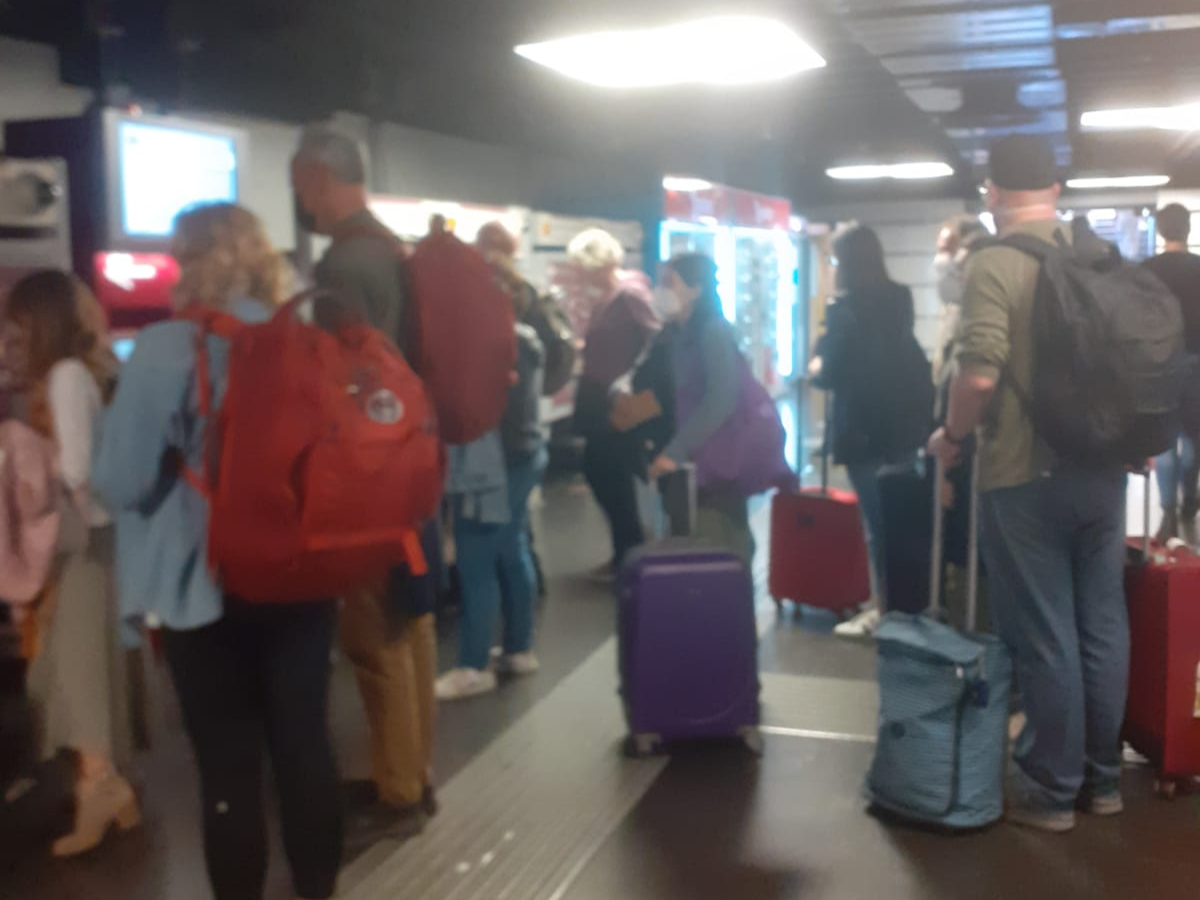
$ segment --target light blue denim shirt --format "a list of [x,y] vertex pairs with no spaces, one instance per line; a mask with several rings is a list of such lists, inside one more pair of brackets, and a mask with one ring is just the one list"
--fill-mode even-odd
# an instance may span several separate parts
[[498,430],[489,433],[471,444],[447,447],[448,467],[446,491],[454,500],[455,516],[487,524],[506,525],[510,518],[507,482],[507,468],[501,436]]
[[[199,472],[203,437],[195,374],[195,324],[178,320],[150,327],[138,335],[134,352],[120,373],[116,395],[101,421],[92,472],[93,486],[115,516],[117,549],[116,572],[122,618],[133,625],[151,615],[172,630],[193,630],[213,623],[223,615],[223,595],[207,564],[207,533],[209,513],[207,503],[180,477],[180,459]],[[207,345],[215,410],[219,408],[226,388],[229,342],[210,335]],[[264,321],[271,312],[257,301],[243,299],[232,302],[231,313],[246,322]]]

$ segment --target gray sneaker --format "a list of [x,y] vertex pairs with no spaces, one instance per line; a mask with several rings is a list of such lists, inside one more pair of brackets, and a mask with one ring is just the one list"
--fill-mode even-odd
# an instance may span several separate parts
[[1079,810],[1090,815],[1104,817],[1117,816],[1124,812],[1123,798],[1120,792],[1091,797],[1082,796],[1078,805]]
[[1021,806],[1010,806],[1006,812],[1006,819],[1013,824],[1051,833],[1062,834],[1073,830],[1076,824],[1076,817],[1073,811],[1057,811]]

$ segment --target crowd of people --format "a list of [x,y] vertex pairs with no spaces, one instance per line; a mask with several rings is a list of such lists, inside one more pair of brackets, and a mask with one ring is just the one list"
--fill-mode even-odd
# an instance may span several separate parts
[[[537,673],[535,622],[539,579],[528,506],[548,467],[539,401],[573,377],[582,344],[577,431],[587,438],[585,474],[611,527],[612,557],[595,575],[608,581],[629,552],[645,540],[634,481],[685,467],[735,412],[738,351],[716,300],[716,263],[699,255],[673,260],[658,306],[647,278],[625,271],[620,244],[604,231],[585,231],[570,247],[571,264],[588,291],[593,315],[585,343],[575,339],[555,299],[540,293],[517,272],[517,239],[496,222],[481,230],[476,246],[512,312],[516,351],[504,414],[496,428],[465,444],[447,445],[443,515],[420,526],[424,566],[403,565],[347,594],[268,603],[231,594],[209,562],[210,496],[199,476],[215,464],[211,433],[230,387],[231,329],[277,316],[295,279],[252,211],[229,203],[185,209],[176,220],[170,250],[180,268],[175,317],[139,332],[133,354],[120,366],[110,350],[103,311],[85,285],[69,273],[46,271],[22,279],[4,303],[6,365],[20,375],[12,412],[51,448],[61,489],[58,536],[45,587],[35,604],[7,610],[8,632],[21,638],[5,668],[5,740],[17,719],[35,754],[56,760],[38,791],[62,795],[41,830],[25,823],[23,837],[53,837],[54,854],[73,857],[97,847],[111,830],[136,828],[142,813],[129,777],[133,748],[126,653],[153,633],[166,661],[200,776],[205,862],[217,900],[261,897],[269,858],[264,761],[270,765],[295,893],[302,900],[333,897],[345,844],[412,836],[438,811],[432,759],[437,704],[495,691],[498,677]],[[367,164],[356,141],[326,127],[313,127],[302,136],[290,170],[299,222],[331,243],[313,271],[313,300],[286,311],[332,329],[346,312],[384,334],[418,368],[411,280],[402,261],[412,253],[367,208]],[[336,645],[354,670],[369,728],[370,777],[343,780],[336,765],[328,719],[332,655]],[[699,529],[749,557],[753,552],[744,495],[705,489]],[[450,549],[462,606],[457,657],[439,679],[434,614],[448,579]],[[689,412],[676,414],[676,392],[686,393]],[[5,806],[5,835],[20,810]],[[31,761],[18,753],[8,777]]]
[[[23,730],[70,784],[50,810],[59,823],[20,832],[52,839],[56,856],[79,855],[140,821],[139,799],[127,778],[133,745],[126,650],[157,629],[199,771],[206,865],[217,900],[261,897],[268,855],[264,757],[269,760],[296,897],[321,900],[334,896],[346,833],[360,840],[410,836],[438,811],[432,756],[437,705],[498,690],[498,676],[537,673],[535,613],[539,584],[528,506],[548,467],[539,400],[569,377],[582,343],[574,431],[586,440],[583,473],[608,523],[612,553],[591,576],[609,584],[631,552],[646,541],[637,484],[686,470],[699,482],[692,534],[754,559],[747,497],[790,478],[781,462],[757,465],[754,484],[723,475],[719,456],[748,453],[749,373],[720,305],[717,263],[699,253],[676,257],[665,266],[659,288],[625,268],[621,245],[604,231],[585,231],[569,247],[570,262],[592,302],[586,342],[574,341],[555,307],[517,272],[517,240],[497,224],[482,230],[477,245],[514,314],[516,354],[502,422],[475,441],[446,447],[445,521],[422,522],[419,538],[429,571],[404,565],[346,595],[267,604],[233,596],[207,564],[209,503],[186,473],[209,465],[208,429],[228,388],[230,341],[195,324],[207,312],[250,323],[268,320],[286,300],[284,265],[253,212],[222,203],[186,210],[176,222],[171,251],[181,270],[175,318],[144,330],[123,367],[108,348],[103,312],[84,284],[65,272],[39,272],[20,281],[3,305],[8,361],[23,377],[17,415],[55,448],[60,524],[51,575],[37,605],[7,613],[23,662],[5,662],[3,727]],[[878,234],[861,224],[837,236],[838,295],[810,372],[834,397],[828,451],[849,471],[870,551],[874,602],[840,633],[868,634],[890,606],[881,477],[913,466],[937,420],[926,451],[954,470],[977,431],[985,563],[998,631],[1014,654],[1027,726],[1017,743],[1012,818],[1049,831],[1069,830],[1078,807],[1103,815],[1120,812],[1120,731],[1130,646],[1122,585],[1125,467],[1061,460],[1036,428],[1028,405],[1035,376],[1032,312],[1039,285],[1038,262],[967,218],[946,223],[935,262],[946,314],[936,364],[939,399],[927,358],[920,356],[912,386],[882,383],[862,355],[912,368],[913,294],[890,278]],[[325,127],[304,134],[290,170],[300,221],[332,243],[314,270],[314,283],[410,355],[414,321],[399,241],[368,209],[366,163],[355,141]],[[1038,138],[1013,138],[992,153],[988,200],[1001,236],[1025,235],[1065,246],[1077,237],[1060,222],[1058,171],[1052,149]],[[354,670],[370,734],[370,777],[341,779],[329,729],[330,658],[336,642]],[[1166,253],[1147,265],[1180,297],[1191,352],[1200,352],[1200,261],[1187,253],[1187,211],[1169,206],[1158,215]],[[1196,514],[1198,416],[1185,416],[1178,442],[1158,462],[1166,538]],[[457,657],[439,679],[434,614],[445,577],[450,536],[463,606]],[[5,753],[5,780],[29,760]],[[961,467],[948,497],[969,491]]]
[[[944,311],[940,352],[934,353],[940,392],[931,409],[895,401],[898,366],[878,363],[910,338],[914,326],[911,295],[888,278],[878,238],[868,228],[856,226],[835,240],[840,292],[829,311],[827,333],[819,343],[811,372],[833,395],[828,450],[846,466],[859,501],[873,571],[874,601],[861,615],[837,629],[843,636],[869,635],[892,604],[887,543],[906,536],[886,528],[880,481],[922,449],[946,466],[947,482],[937,488],[941,503],[961,513],[944,532],[945,541],[965,544],[973,463],[980,493],[982,562],[995,628],[1014,658],[1024,728],[1016,742],[1008,796],[1010,821],[1057,833],[1074,828],[1077,810],[1105,816],[1121,813],[1121,739],[1130,669],[1130,632],[1125,593],[1127,470],[1146,460],[1107,446],[1070,446],[1081,435],[1046,426],[1047,420],[1073,422],[1096,397],[1112,420],[1120,388],[1071,383],[1056,407],[1045,406],[1047,373],[1060,374],[1045,356],[1051,324],[1036,314],[1045,307],[1045,291],[1065,289],[1046,274],[1046,253],[1066,252],[1098,278],[1124,265],[1080,220],[1068,224],[1059,213],[1060,175],[1053,148],[1042,138],[1018,136],[1000,141],[992,150],[986,200],[999,234],[995,238],[976,220],[952,219],[940,233],[935,264]],[[1174,404],[1164,440],[1171,447],[1154,462],[1163,505],[1162,543],[1196,518],[1196,380],[1189,364],[1172,370],[1164,357],[1158,383]],[[1156,216],[1164,251],[1143,265],[1160,280],[1139,284],[1159,298],[1173,296],[1182,314],[1182,345],[1191,359],[1200,350],[1195,323],[1200,310],[1200,259],[1188,252],[1190,213],[1172,204]],[[899,442],[879,439],[897,434],[878,403],[882,395],[889,409],[912,408]],[[912,437],[912,428],[933,420],[939,423],[927,444]],[[1059,356],[1070,357],[1070,344],[1058,344]],[[866,347],[891,346],[889,351],[868,353]],[[919,528],[911,516],[902,529]]]

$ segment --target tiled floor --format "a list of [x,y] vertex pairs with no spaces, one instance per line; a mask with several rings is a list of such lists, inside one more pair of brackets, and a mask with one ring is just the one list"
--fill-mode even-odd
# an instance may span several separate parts
[[[439,727],[439,761],[447,807],[434,829],[413,845],[377,848],[349,871],[347,900],[469,900],[506,897],[510,900],[875,900],[1183,900],[1200,896],[1200,802],[1186,798],[1169,804],[1152,796],[1149,772],[1133,768],[1127,776],[1128,813],[1115,821],[1085,820],[1074,834],[1056,839],[1003,826],[968,837],[948,837],[888,827],[867,815],[858,790],[871,753],[874,661],[870,646],[839,642],[829,635],[830,617],[763,610],[762,662],[766,722],[775,725],[760,763],[737,747],[681,749],[663,766],[630,770],[617,752],[620,729],[611,659],[612,600],[577,575],[602,558],[601,524],[578,485],[562,485],[549,492],[540,542],[552,584],[539,635],[544,672],[491,696],[445,709]],[[4,900],[207,900],[197,832],[194,775],[172,705],[160,689],[156,748],[143,762],[148,826],[86,859],[64,864],[33,862],[0,887]],[[352,775],[366,770],[361,712],[349,673],[338,667],[334,722],[344,767]],[[540,855],[504,858],[504,842],[522,845],[517,828],[503,828],[504,816],[482,821],[484,803],[507,803],[522,829],[537,831]],[[267,900],[289,898],[285,874],[275,867]],[[480,854],[471,849],[488,844],[489,828],[497,832],[496,849]],[[437,854],[443,869],[423,865],[422,853]],[[505,893],[505,884],[528,884],[526,894]],[[446,636],[443,659],[452,662],[452,640]],[[483,797],[492,781],[507,790]]]

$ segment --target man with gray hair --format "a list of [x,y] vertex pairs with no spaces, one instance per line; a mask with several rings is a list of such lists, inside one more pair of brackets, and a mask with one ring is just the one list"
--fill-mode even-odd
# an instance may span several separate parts
[[[432,786],[432,752],[435,709],[436,646],[433,575],[418,578],[400,569],[384,584],[372,585],[345,599],[341,619],[342,648],[354,666],[369,724],[371,745],[371,779],[347,785],[350,841],[362,844],[414,834],[437,809]],[[405,292],[399,261],[400,240],[370,212],[367,202],[367,165],[357,141],[326,126],[306,129],[291,165],[298,220],[305,229],[332,238],[332,245],[315,269],[316,281],[407,350],[409,334]],[[433,573],[440,555],[436,527],[430,525],[421,539]]]
[[325,125],[306,128],[292,162],[292,178],[298,222],[307,231],[332,238],[333,244],[314,270],[318,286],[334,291],[342,301],[356,309],[373,325],[406,349],[405,298],[397,273],[396,238],[370,211],[367,200],[367,164],[365,152],[356,140]]

